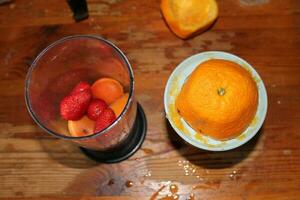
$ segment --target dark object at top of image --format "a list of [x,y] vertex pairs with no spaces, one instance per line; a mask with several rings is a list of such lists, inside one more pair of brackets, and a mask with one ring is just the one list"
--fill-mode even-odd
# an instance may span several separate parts
[[78,22],[87,18],[88,18],[88,11],[87,4],[86,0],[67,0],[68,3],[73,13],[73,16],[76,22]]

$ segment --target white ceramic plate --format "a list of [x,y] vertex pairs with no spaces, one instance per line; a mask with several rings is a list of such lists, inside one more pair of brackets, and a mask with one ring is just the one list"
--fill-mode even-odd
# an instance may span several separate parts
[[[267,93],[263,82],[259,75],[251,65],[244,60],[232,54],[218,51],[208,51],[210,52],[205,52],[194,55],[188,58],[178,65],[169,78],[165,89],[164,98],[164,103],[166,115],[170,123],[179,136],[189,143],[198,148],[213,151],[224,151],[232,149],[242,145],[250,140],[260,129],[264,121],[267,110]],[[259,96],[258,108],[255,116],[252,122],[244,132],[236,138],[224,141],[215,140],[207,136],[198,133],[187,124],[183,118],[179,115],[175,106],[175,101],[185,81],[195,68],[201,63],[210,59],[223,59],[235,62],[248,70],[251,74],[257,85]]]

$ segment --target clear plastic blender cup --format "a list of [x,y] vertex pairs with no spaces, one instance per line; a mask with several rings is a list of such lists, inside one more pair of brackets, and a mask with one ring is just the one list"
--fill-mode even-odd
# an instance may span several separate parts
[[[128,150],[128,145],[136,151],[143,141],[146,127],[146,123],[144,115],[141,108],[137,103],[134,96],[134,81],[133,72],[129,62],[120,49],[110,42],[98,36],[86,35],[79,35],[77,36],[71,36],[60,39],[49,46],[39,54],[32,64],[26,77],[25,96],[26,104],[30,114],[37,124],[47,132],[57,137],[77,143],[79,146],[84,147],[84,152],[95,156],[112,152],[116,154],[124,150],[124,147],[133,154],[132,150]],[[123,111],[111,125],[105,129],[95,134],[79,137],[75,137],[69,134],[67,121],[62,119],[59,112],[59,104],[62,98],[67,95],[76,84],[81,81],[85,81],[91,84],[101,77],[107,77],[112,78],[120,82],[124,86],[124,91],[130,95]],[[100,156],[98,160],[106,162],[106,160],[117,159],[118,155],[114,155],[109,158],[105,159]],[[135,145],[131,140],[136,140]],[[127,158],[126,156],[121,159],[119,155],[120,160]],[[138,140],[137,135],[141,136]]]

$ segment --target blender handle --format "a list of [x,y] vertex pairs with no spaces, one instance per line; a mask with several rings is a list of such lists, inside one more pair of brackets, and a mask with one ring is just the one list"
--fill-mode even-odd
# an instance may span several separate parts
[[86,0],[67,0],[68,3],[73,13],[73,16],[76,22],[78,22],[89,17],[88,12],[87,4]]

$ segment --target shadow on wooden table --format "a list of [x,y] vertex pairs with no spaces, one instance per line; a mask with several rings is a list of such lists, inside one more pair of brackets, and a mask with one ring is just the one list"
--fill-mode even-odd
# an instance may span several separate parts
[[200,166],[204,168],[211,169],[215,169],[226,168],[231,167],[241,162],[248,157],[255,148],[263,131],[263,126],[259,131],[254,138],[253,138],[245,144],[235,149],[227,151],[221,152],[215,152],[203,150],[197,148],[189,144],[182,139],[175,131],[171,126],[168,121],[166,121],[167,125],[168,135],[171,143],[178,152],[190,162],[195,165]]
[[65,141],[60,139],[49,139],[45,140],[40,140],[40,143],[45,152],[47,152],[50,158],[68,167],[82,169],[91,168],[98,165],[100,164],[94,161],[93,161],[85,156],[81,151],[78,146],[69,141]]

